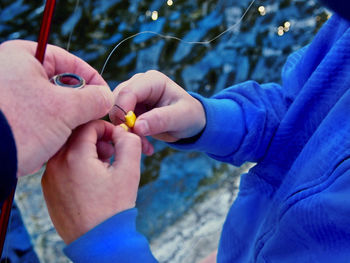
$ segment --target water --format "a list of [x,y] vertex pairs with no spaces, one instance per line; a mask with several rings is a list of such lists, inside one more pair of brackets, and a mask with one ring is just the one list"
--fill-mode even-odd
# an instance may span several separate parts
[[[166,39],[150,34],[142,34],[123,43],[110,58],[103,75],[112,89],[119,83],[129,78],[136,73],[154,69],[162,71],[188,91],[193,91],[209,96],[231,85],[250,79],[260,82],[281,82],[280,76],[281,68],[290,53],[309,43],[322,24],[327,20],[329,13],[314,0],[273,0],[261,1],[257,0],[239,25],[219,38],[207,45],[191,45],[171,39]],[[69,50],[100,71],[110,52],[120,40],[142,31],[152,30],[160,34],[175,36],[187,41],[206,41],[214,38],[238,21],[252,1],[246,0],[191,1],[177,0],[170,1],[150,0],[143,1],[101,0],[81,0],[77,8],[75,0],[57,1],[54,20],[49,42],[56,45],[66,48],[70,37]],[[164,143],[155,143],[156,153],[151,157],[143,157],[141,188],[137,205],[140,213],[138,228],[152,240],[196,203],[202,201],[207,193],[218,188],[230,176],[227,172],[231,167],[209,159],[205,155],[196,153],[180,153],[169,148]],[[19,38],[23,39],[36,40],[39,30],[44,3],[32,0],[2,0],[0,4],[0,41]]]

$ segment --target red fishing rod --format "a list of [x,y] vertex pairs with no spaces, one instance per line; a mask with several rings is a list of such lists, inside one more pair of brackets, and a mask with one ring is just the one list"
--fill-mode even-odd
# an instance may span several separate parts
[[54,12],[55,4],[56,0],[47,0],[44,11],[42,23],[40,29],[38,40],[38,45],[36,51],[35,57],[43,64],[44,60],[44,57],[49,36],[51,24],[52,24],[52,20]]
[[[46,48],[48,41],[54,10],[56,1],[54,0],[47,0],[45,6],[42,22],[40,29],[35,57],[43,64]],[[8,225],[9,220],[16,187],[17,183],[17,179],[15,185],[11,193],[4,202],[1,209],[0,222],[0,258],[1,258],[5,241]]]

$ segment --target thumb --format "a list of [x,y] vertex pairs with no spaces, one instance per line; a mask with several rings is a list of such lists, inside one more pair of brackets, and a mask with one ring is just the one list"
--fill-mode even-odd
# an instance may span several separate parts
[[163,136],[164,140],[169,141],[173,141],[179,139],[177,135],[181,136],[181,131],[185,129],[190,126],[190,122],[191,116],[188,116],[188,110],[186,110],[186,104],[180,105],[182,103],[176,103],[171,105],[153,109],[149,111],[144,113],[138,117],[132,130],[137,134],[141,136],[153,136],[167,133],[167,136]]
[[87,85],[81,89],[63,88],[66,89],[65,94],[64,93],[65,98],[64,98],[68,105],[68,111],[65,111],[63,118],[65,119],[67,124],[73,129],[78,126],[87,122],[98,119],[104,116],[109,112],[113,105],[114,101],[113,93],[108,86]]

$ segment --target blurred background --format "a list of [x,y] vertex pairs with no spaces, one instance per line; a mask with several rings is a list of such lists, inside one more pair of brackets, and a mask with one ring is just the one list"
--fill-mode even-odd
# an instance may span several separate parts
[[[85,60],[100,72],[111,50],[122,40],[141,31],[153,31],[159,34],[174,36],[187,41],[209,41],[231,27],[233,28],[209,44],[192,45],[172,39],[165,39],[150,33],[141,34],[121,44],[112,55],[102,75],[113,89],[136,73],[154,69],[163,72],[185,89],[209,96],[237,83],[250,79],[260,82],[281,82],[280,73],[288,55],[310,42],[321,26],[332,15],[315,0],[216,0],[189,1],[179,0],[83,0],[61,0],[56,3],[55,15],[49,42],[66,49]],[[247,170],[250,163],[238,168],[211,160],[205,154],[190,152],[179,152],[169,148],[166,144],[154,142],[157,153],[150,157],[142,157],[142,177],[137,205],[139,212],[137,227],[151,242],[152,251],[161,262],[197,262],[217,247],[221,229],[226,214],[236,195],[240,174]],[[8,259],[3,258],[2,262],[70,262],[61,252],[64,244],[57,235],[48,216],[40,188],[41,172],[21,179],[17,190],[15,210],[11,225],[11,230],[5,248]],[[45,1],[23,0],[0,0],[0,42],[12,39],[24,39],[36,41],[40,27]],[[37,260],[28,246],[29,242],[33,244]],[[29,235],[27,236],[20,219],[20,212]],[[246,10],[246,15],[240,20]]]

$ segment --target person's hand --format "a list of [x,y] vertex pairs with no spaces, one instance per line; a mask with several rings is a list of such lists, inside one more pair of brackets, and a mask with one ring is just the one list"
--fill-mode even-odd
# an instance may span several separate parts
[[[48,163],[42,181],[43,192],[51,219],[58,233],[67,245],[103,221],[117,213],[135,206],[140,176],[141,142],[138,136],[110,123],[100,120],[88,123],[77,128],[64,146]],[[112,165],[108,160],[115,153],[115,159]]]
[[[152,146],[145,138],[145,136],[153,136],[154,138],[168,142],[174,142],[180,139],[192,137],[199,133],[205,127],[206,119],[203,107],[201,103],[190,95],[183,89],[173,81],[162,73],[153,70],[145,73],[137,74],[130,79],[122,83],[114,89],[115,99],[115,104],[127,111],[134,110],[138,117],[133,128],[134,132],[142,137],[143,152],[147,154],[152,154],[153,150]],[[117,107],[113,107],[110,113],[110,118],[113,123],[120,123],[123,118],[123,112]]]
[[[48,45],[43,67],[34,56],[37,44],[34,42],[17,40],[5,42],[0,45],[0,108],[7,119],[12,129],[17,147],[18,167],[18,176],[25,175],[37,169],[58,151],[60,147],[64,144],[74,128],[91,120],[100,118],[107,114],[113,105],[114,97],[107,84],[95,70],[82,60],[58,47]],[[78,90],[54,85],[49,81],[52,76],[65,72],[78,74],[86,80],[87,85],[83,88]]]

